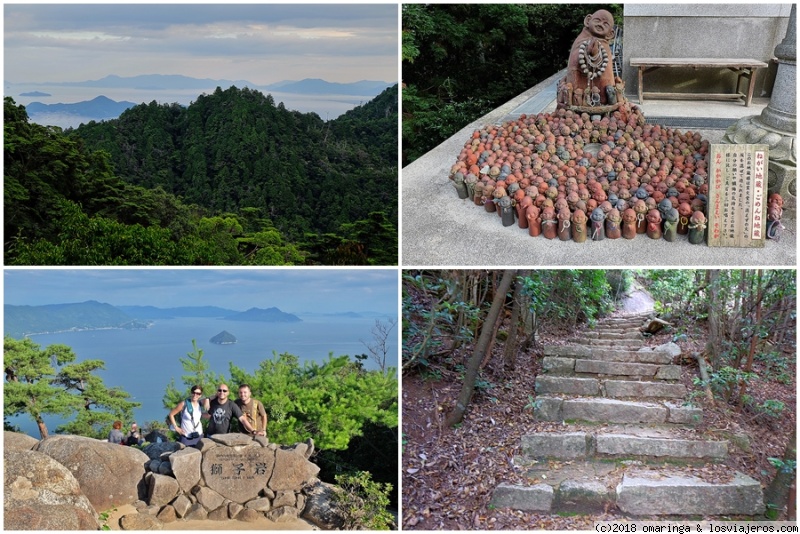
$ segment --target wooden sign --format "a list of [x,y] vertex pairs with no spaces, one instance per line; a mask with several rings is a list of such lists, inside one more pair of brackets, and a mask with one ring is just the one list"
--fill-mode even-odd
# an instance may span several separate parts
[[767,193],[768,145],[711,144],[710,148],[708,214],[708,245],[719,247],[763,247],[766,235],[767,221],[766,213]]

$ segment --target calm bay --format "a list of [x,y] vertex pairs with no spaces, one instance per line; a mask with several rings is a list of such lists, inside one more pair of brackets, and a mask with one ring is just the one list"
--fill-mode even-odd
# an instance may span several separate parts
[[[272,358],[274,354],[289,353],[298,357],[301,362],[324,362],[330,354],[352,356],[369,352],[363,342],[373,342],[372,330],[376,318],[326,317],[303,317],[303,323],[273,323],[230,321],[212,318],[179,318],[155,321],[150,328],[142,330],[107,329],[33,335],[31,339],[43,348],[52,344],[64,344],[71,347],[80,361],[91,359],[104,360],[106,368],[98,373],[108,387],[119,386],[130,394],[133,400],[143,405],[135,411],[136,421],[141,425],[149,421],[163,421],[168,411],[162,406],[162,398],[170,381],[174,379],[176,386],[182,388],[181,376],[185,374],[179,360],[191,352],[193,338],[214,372],[229,376],[230,362],[252,374],[261,361]],[[10,422],[31,436],[39,438],[38,428],[30,416],[10,418]],[[212,344],[208,341],[225,329],[237,338],[237,344],[223,345]],[[391,332],[389,365],[396,367],[398,361],[396,329]],[[46,416],[45,421],[51,433],[62,422],[58,417]],[[376,369],[377,365],[369,358],[364,364],[367,369]]]

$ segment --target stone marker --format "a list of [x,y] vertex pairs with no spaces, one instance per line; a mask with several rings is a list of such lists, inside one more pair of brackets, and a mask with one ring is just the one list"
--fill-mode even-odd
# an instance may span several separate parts
[[[275,462],[275,451],[255,444],[250,440],[251,445],[244,447],[216,447],[206,452],[203,458],[201,472],[207,486],[229,500],[242,504],[257,497],[262,489],[266,487],[273,473]],[[231,433],[224,436],[232,436]]]

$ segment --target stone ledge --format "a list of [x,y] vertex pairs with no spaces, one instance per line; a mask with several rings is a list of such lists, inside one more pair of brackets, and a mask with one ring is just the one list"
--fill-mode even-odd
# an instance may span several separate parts
[[732,481],[724,484],[712,484],[695,477],[657,473],[650,475],[643,473],[638,475],[630,474],[624,475],[622,483],[617,487],[617,505],[624,513],[636,516],[663,515],[719,515],[723,514],[754,515],[760,514],[764,512],[763,493],[759,482],[738,472]]
[[528,511],[539,511],[550,512],[554,498],[554,491],[552,487],[546,484],[540,484],[533,486],[512,485],[503,483],[497,486],[492,496],[490,504],[498,508],[509,508]]
[[596,436],[594,441],[597,455],[618,456],[641,456],[675,458],[690,458],[697,459],[706,458],[718,460],[726,458],[728,450],[727,441],[709,441],[661,438],[641,437],[622,434],[601,434]]

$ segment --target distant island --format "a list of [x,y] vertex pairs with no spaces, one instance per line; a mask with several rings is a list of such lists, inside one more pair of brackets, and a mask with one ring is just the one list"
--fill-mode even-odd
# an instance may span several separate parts
[[48,93],[39,91],[32,91],[30,92],[26,92],[20,93],[20,96],[29,97],[51,97],[52,95]]
[[[241,312],[213,306],[201,306],[162,308],[147,306],[117,306],[92,300],[87,302],[35,306],[15,305],[4,305],[4,334],[17,338],[39,334],[76,331],[111,329],[126,329],[133,330],[150,328],[153,324],[152,320],[171,319],[180,317],[215,318],[233,321],[284,323],[303,322],[300,318],[293,314],[284,312],[275,307],[266,309],[254,308]],[[227,333],[236,343],[236,338],[224,330],[217,337]]]
[[225,330],[211,338],[210,342],[215,344],[224,345],[233,344],[237,343],[237,338],[232,334]]
[[277,308],[273,307],[267,309],[251,308],[249,310],[226,317],[225,320],[236,321],[267,322],[302,322],[302,319],[292,314],[283,312]]

